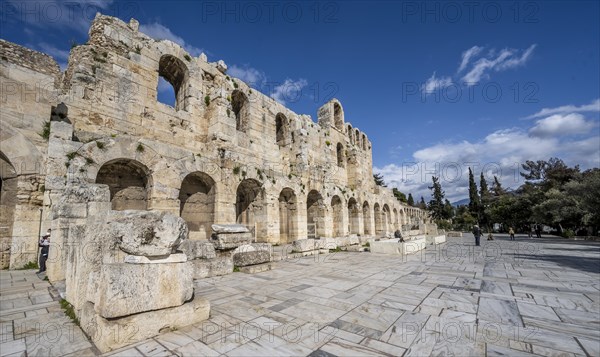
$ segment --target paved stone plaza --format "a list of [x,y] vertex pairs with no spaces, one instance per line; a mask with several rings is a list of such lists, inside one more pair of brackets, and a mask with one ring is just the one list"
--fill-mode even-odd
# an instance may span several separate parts
[[[453,238],[436,249],[430,247],[423,253],[402,258],[398,256],[343,252],[289,259],[275,263],[273,270],[253,275],[240,273],[197,281],[196,290],[213,304],[209,321],[170,332],[109,354],[113,356],[207,356],[296,355],[300,356],[359,355],[455,355],[459,356],[504,355],[600,355],[600,244],[554,238],[533,239],[517,236],[515,243],[500,235],[494,242],[482,241],[482,247],[475,248],[472,235],[462,238]],[[4,271],[2,276],[2,355],[39,355],[76,353],[78,355],[95,354],[78,329],[74,329],[48,291],[48,284],[29,272]],[[21,331],[19,326],[37,319],[43,323],[54,322],[70,333],[57,338],[48,331],[39,330]],[[118,338],[124,338],[135,331],[121,331]]]

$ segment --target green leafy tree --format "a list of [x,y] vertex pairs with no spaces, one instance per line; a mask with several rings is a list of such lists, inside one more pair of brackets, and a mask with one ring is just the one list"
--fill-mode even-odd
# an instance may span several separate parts
[[427,206],[423,197],[422,195],[421,197],[421,201],[420,199],[419,205],[418,207],[422,209],[426,209],[427,207]]
[[489,216],[485,213],[486,208],[491,204],[491,195],[489,190],[488,185],[483,172],[481,172],[480,177],[480,188],[479,195],[480,199],[479,214],[482,226],[487,226],[490,224],[489,220]]
[[453,219],[454,217],[454,212],[455,212],[454,208],[448,199],[445,199],[444,208],[444,218],[447,219]]
[[480,204],[479,198],[477,190],[477,185],[476,185],[473,173],[469,166],[469,209],[471,213],[474,217],[478,217]]
[[374,174],[373,173],[373,177],[376,185],[378,186],[387,187],[387,186],[384,181],[383,175],[378,173]]
[[406,203],[407,202],[407,198],[405,194],[400,191],[396,188],[393,188],[392,191],[397,200],[401,202]]
[[414,206],[415,204],[413,197],[411,193],[409,193],[407,200],[407,204],[410,206]]
[[500,196],[504,194],[505,192],[500,182],[497,177],[498,176],[494,176],[494,182],[491,190],[494,196]]
[[431,212],[432,218],[438,221],[445,218],[444,209],[444,198],[445,194],[441,187],[438,177],[433,176],[432,179],[433,185],[428,187],[432,192],[432,197],[427,208]]

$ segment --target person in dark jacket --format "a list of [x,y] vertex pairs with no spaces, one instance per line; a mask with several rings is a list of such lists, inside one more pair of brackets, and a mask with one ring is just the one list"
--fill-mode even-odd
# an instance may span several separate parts
[[48,258],[49,250],[50,243],[51,229],[48,229],[47,233],[42,236],[39,243],[39,247],[41,247],[39,261],[39,269],[38,274],[46,271],[46,262]]
[[480,245],[481,230],[478,225],[475,225],[473,228],[473,232],[472,232],[475,237],[475,244],[476,246],[480,246]]

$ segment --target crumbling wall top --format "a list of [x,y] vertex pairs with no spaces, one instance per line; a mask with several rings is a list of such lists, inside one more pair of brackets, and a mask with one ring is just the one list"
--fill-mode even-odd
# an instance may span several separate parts
[[26,48],[10,42],[0,39],[0,57],[2,61],[10,63],[38,72],[58,78],[61,72],[58,63],[49,55]]

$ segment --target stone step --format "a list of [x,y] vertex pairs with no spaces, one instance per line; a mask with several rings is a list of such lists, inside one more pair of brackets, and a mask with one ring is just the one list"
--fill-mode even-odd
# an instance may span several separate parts
[[4,316],[18,313],[25,312],[37,309],[45,308],[58,305],[56,301],[50,301],[52,302],[40,303],[42,304],[31,305],[19,308],[17,308],[6,310],[1,310],[0,312],[0,316]]

